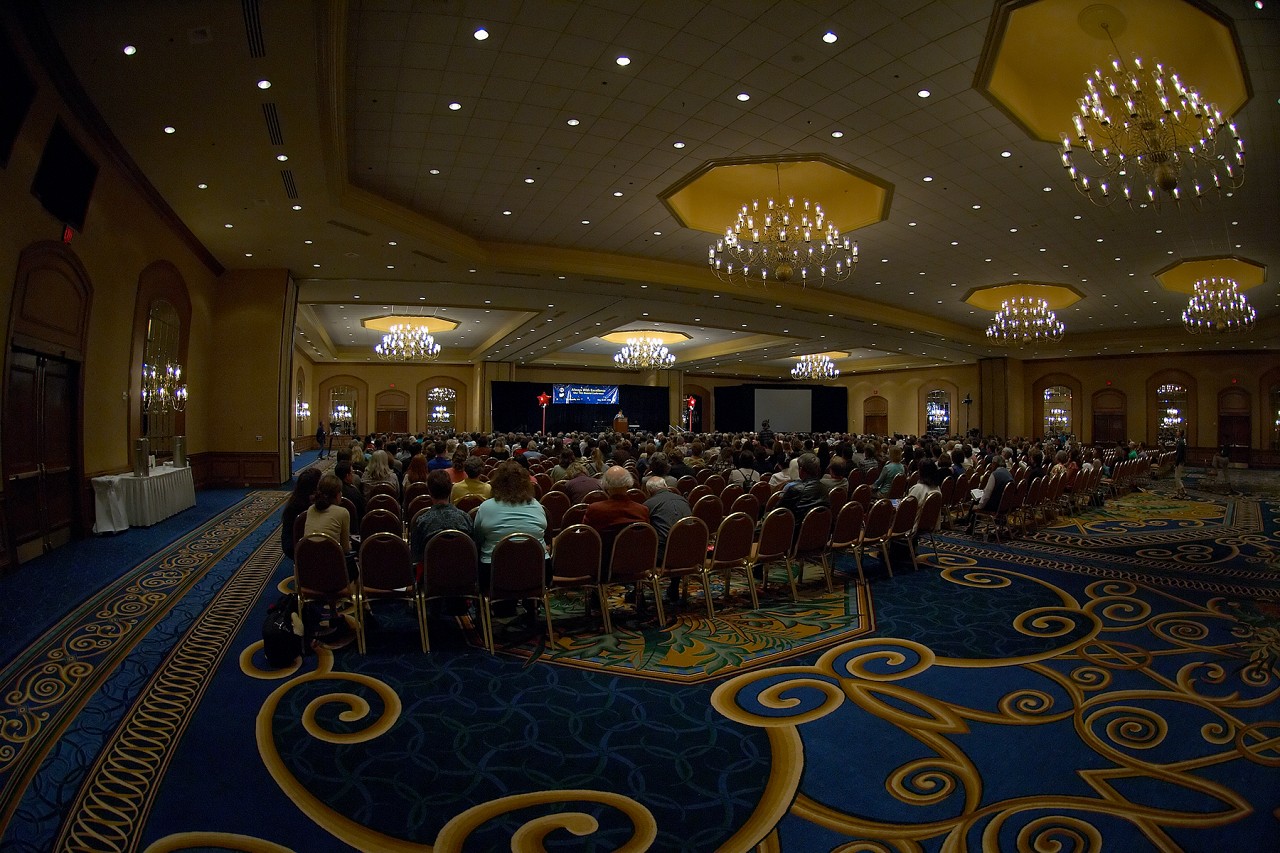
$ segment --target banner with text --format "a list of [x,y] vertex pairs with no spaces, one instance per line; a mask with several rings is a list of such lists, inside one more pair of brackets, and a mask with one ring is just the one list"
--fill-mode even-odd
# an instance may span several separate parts
[[553,384],[552,400],[553,404],[581,403],[587,404],[617,405],[619,401],[619,387],[614,385]]

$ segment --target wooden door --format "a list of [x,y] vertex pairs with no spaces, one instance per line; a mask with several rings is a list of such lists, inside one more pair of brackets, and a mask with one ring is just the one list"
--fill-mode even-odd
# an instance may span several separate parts
[[408,433],[408,412],[404,410],[398,410],[378,409],[375,414],[375,432],[382,433]]
[[1111,444],[1127,440],[1126,434],[1127,430],[1126,415],[1122,413],[1095,412],[1093,416],[1093,431],[1092,440],[1094,444]]
[[872,434],[882,436],[887,435],[888,431],[888,418],[887,414],[866,414],[864,417],[864,434]]
[[4,463],[12,538],[17,549],[20,563],[69,541],[77,521],[77,480],[75,443],[78,367],[76,363],[17,350],[10,352],[7,403],[4,421]]
[[1235,415],[1219,414],[1219,432],[1218,445],[1220,446],[1224,444],[1249,448],[1251,440],[1251,420],[1249,415]]

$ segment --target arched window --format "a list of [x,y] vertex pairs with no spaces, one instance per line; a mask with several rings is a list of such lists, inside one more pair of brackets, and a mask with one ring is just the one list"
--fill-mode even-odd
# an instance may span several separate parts
[[936,389],[928,392],[926,396],[926,430],[929,435],[948,435],[951,431],[951,406],[950,395],[946,390]]
[[357,433],[358,422],[357,411],[357,394],[355,388],[347,385],[339,385],[330,389],[328,407],[328,413],[331,420],[330,430],[336,433],[353,435]]
[[434,386],[427,391],[427,411],[428,427],[433,430],[450,430],[454,428],[457,394],[454,389],[442,386]]
[[1069,435],[1073,433],[1072,414],[1072,393],[1069,387],[1062,385],[1054,385],[1045,388],[1044,393],[1043,419],[1044,436],[1051,436]]
[[1183,384],[1165,382],[1156,388],[1156,401],[1155,422],[1157,426],[1157,442],[1161,445],[1171,442],[1176,438],[1177,431],[1186,427],[1188,414],[1188,389]]
[[297,419],[299,430],[304,430],[310,418],[311,414],[309,402],[304,399],[305,385],[303,368],[299,367],[296,374],[295,393],[295,414]]
[[149,308],[144,349],[141,405],[142,434],[149,440],[151,452],[160,457],[172,455],[177,414],[185,408],[187,396],[185,380],[180,362],[181,325],[177,310],[168,300],[159,299],[152,302]]
[[1280,450],[1280,382],[1271,386],[1268,393],[1268,420],[1270,424],[1271,434],[1270,447],[1274,450]]

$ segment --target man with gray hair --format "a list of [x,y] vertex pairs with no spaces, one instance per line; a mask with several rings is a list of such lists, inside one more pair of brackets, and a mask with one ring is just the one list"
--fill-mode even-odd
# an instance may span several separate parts
[[634,483],[632,475],[622,466],[610,466],[601,477],[601,487],[608,493],[608,498],[590,503],[582,521],[600,532],[602,543],[602,566],[607,568],[611,560],[613,541],[621,530],[631,522],[650,522],[649,510],[646,506],[631,499],[627,493]]

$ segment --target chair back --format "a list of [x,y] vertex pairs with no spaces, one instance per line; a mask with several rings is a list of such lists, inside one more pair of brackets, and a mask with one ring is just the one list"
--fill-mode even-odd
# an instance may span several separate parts
[[850,499],[857,502],[863,506],[865,512],[870,512],[874,495],[872,484],[864,483],[855,488]]
[[[424,594],[427,598],[450,596],[475,595],[479,594],[478,567],[478,553],[474,540],[467,534],[457,530],[445,530],[434,535],[427,543],[424,556],[423,584]],[[541,568],[541,555],[539,555],[539,568]]]
[[583,522],[588,506],[586,503],[578,503],[570,506],[563,514],[561,518],[560,530]]
[[828,504],[834,519],[840,510],[848,501],[848,489],[844,486],[838,486],[831,489],[828,493]]
[[1007,485],[1001,495],[1001,499],[999,503],[998,514],[1003,517],[1021,505],[1021,501],[1025,499],[1025,492],[1020,494],[1017,488],[1011,488]]
[[691,516],[678,520],[671,528],[668,533],[662,568],[662,574],[687,574],[700,571],[706,559],[709,536],[708,527],[699,519]]
[[709,488],[712,494],[720,495],[724,489],[727,483],[724,477],[717,473],[713,473],[704,480],[700,482]]
[[752,484],[749,490],[751,494],[755,495],[761,506],[765,505],[774,491],[767,481],[763,480],[758,480]]
[[826,548],[832,524],[832,513],[829,507],[823,507],[819,506],[812,509],[807,513],[801,523],[799,534],[792,551],[793,557],[822,551]]
[[745,562],[750,556],[754,535],[754,522],[744,514],[735,513],[726,517],[719,526],[716,537],[716,542],[711,561],[714,566],[730,565]]
[[306,512],[302,511],[295,517],[293,525],[293,541],[296,549],[297,543],[302,539],[305,534]]
[[645,502],[646,498],[644,491],[638,488],[631,488],[627,490],[627,497],[635,503],[642,504]]
[[676,488],[681,494],[687,497],[692,489],[698,484],[695,478],[689,474],[678,478]]
[[941,503],[945,507],[951,506],[955,501],[958,480],[952,474],[944,478],[940,486]]
[[358,556],[360,581],[362,589],[371,592],[397,590],[415,587],[416,579],[408,544],[399,534],[381,531],[368,534],[363,534]]
[[908,534],[914,526],[919,509],[918,501],[912,496],[900,499],[895,511],[891,531],[894,536],[901,536]]
[[416,517],[419,511],[431,505],[431,497],[427,494],[420,494],[415,496],[408,502],[405,517],[411,520]]
[[370,486],[369,491],[370,499],[378,495],[387,495],[398,500],[399,496],[398,488],[386,482],[379,482]]
[[768,512],[777,507],[781,500],[783,494],[781,488],[777,491],[771,492],[764,506],[764,511]]
[[697,484],[703,484],[713,473],[712,469],[704,467],[696,470],[694,476],[695,480]]
[[919,508],[913,534],[930,533],[936,530],[940,523],[943,504],[943,497],[941,492],[928,492]]
[[865,472],[860,468],[855,467],[850,470],[848,474],[848,489],[853,490],[866,482]]
[[600,534],[593,528],[585,524],[575,524],[566,527],[555,537],[552,547],[552,584],[556,586],[569,586],[583,584],[595,584],[600,583],[602,547]]
[[339,498],[339,503],[347,510],[350,517],[350,527],[354,529],[357,521],[358,511],[353,501],[349,498],[343,496]]
[[746,514],[752,519],[753,523],[759,520],[761,510],[761,506],[760,502],[754,494],[749,493],[745,493],[738,496],[729,507],[729,512],[734,513],[741,512]]
[[724,517],[724,509],[720,498],[716,495],[708,493],[700,497],[697,501],[692,503],[692,512],[694,516],[702,519],[707,526],[709,530],[717,528]]
[[545,551],[540,540],[526,533],[513,533],[505,536],[495,545],[492,555],[489,597],[494,600],[540,598],[543,594],[545,583]]
[[890,500],[903,498],[907,491],[907,479],[906,475],[901,473],[894,476],[887,496]]
[[571,500],[565,491],[553,490],[545,493],[540,500],[547,518],[547,529],[553,535],[562,528],[564,515],[571,505]]
[[891,502],[886,499],[881,499],[872,504],[870,511],[865,516],[861,541],[865,543],[879,541],[888,535],[893,525],[895,510]]
[[738,497],[745,493],[743,485],[735,483],[725,484],[725,487],[719,492],[719,496],[723,505],[727,506],[731,506]]
[[841,508],[836,517],[830,541],[832,548],[846,547],[857,541],[861,533],[865,513],[861,503],[854,501],[849,501]]
[[608,499],[608,495],[603,489],[594,489],[586,494],[583,499],[583,504],[588,504],[601,501]]
[[361,521],[359,530],[362,540],[376,533],[382,532],[391,533],[399,537],[403,537],[403,524],[398,514],[386,509],[373,509],[366,512]]
[[705,484],[699,484],[689,491],[686,497],[691,506],[696,505],[698,501],[705,497],[713,494],[712,490]]
[[428,484],[424,481],[415,481],[404,486],[403,502],[407,505],[412,506],[412,501],[420,495],[429,495],[429,489]]
[[612,583],[632,583],[645,580],[651,576],[656,568],[658,540],[657,532],[653,526],[644,522],[633,522],[620,530],[614,540],[607,582]]
[[350,583],[346,563],[346,558],[341,546],[336,540],[326,534],[317,532],[303,536],[295,546],[294,571],[297,591],[305,598],[338,596],[345,593]]
[[377,510],[384,510],[392,512],[398,517],[401,515],[401,506],[397,498],[385,493],[380,492],[371,496],[366,502],[366,512]]
[[553,481],[549,474],[545,473],[538,473],[534,475],[536,483],[541,487],[544,494],[552,489],[553,485]]
[[782,557],[790,551],[794,537],[795,517],[791,510],[779,506],[767,514],[761,525],[759,540],[756,549],[756,562],[758,563]]
[[467,512],[481,505],[486,499],[483,495],[472,493],[465,495],[458,500],[456,505],[462,512]]

